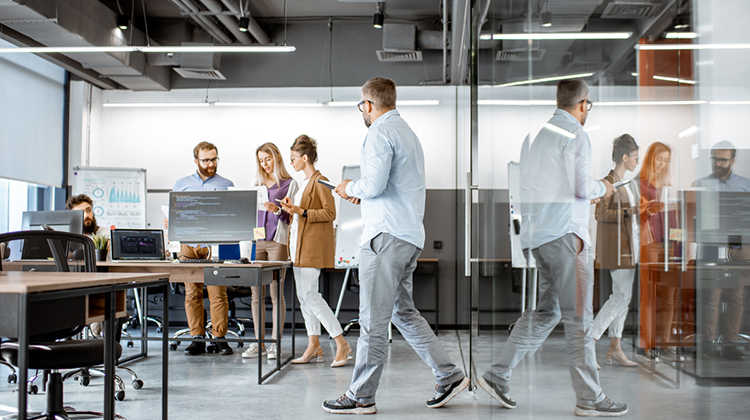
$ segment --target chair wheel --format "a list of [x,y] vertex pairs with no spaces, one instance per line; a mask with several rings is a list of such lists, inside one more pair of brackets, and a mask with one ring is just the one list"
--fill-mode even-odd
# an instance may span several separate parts
[[8,375],[7,382],[10,384],[16,384],[17,382],[17,376],[15,373]]
[[176,351],[176,350],[178,346],[178,344],[176,343],[170,343],[169,345],[169,349],[172,351]]
[[209,344],[206,348],[207,353],[214,353],[216,352],[216,348],[214,344]]
[[127,347],[129,348],[133,348],[134,344],[133,341],[128,341],[127,343]]
[[132,387],[137,390],[142,388],[144,384],[142,380],[138,379],[137,379],[132,382]]
[[29,386],[28,393],[36,395],[38,392],[38,386],[33,384]]
[[79,381],[79,383],[80,385],[85,387],[89,385],[90,383],[90,378],[88,377],[81,377]]
[[123,401],[125,398],[125,392],[123,391],[117,391],[115,394],[115,399],[118,401]]
[[244,343],[240,342],[237,344],[237,348],[242,348],[244,347]]
[[240,337],[244,337],[245,335],[245,331],[243,330],[244,331],[240,331],[239,334]]
[[162,329],[161,327],[157,327],[156,329],[156,333],[162,333]]

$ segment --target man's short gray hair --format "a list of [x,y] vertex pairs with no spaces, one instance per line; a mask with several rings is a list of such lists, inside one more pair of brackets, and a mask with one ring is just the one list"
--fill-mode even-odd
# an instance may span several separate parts
[[564,109],[570,109],[574,107],[583,100],[588,93],[589,87],[585,81],[580,78],[569,79],[558,81],[556,97],[557,108]]

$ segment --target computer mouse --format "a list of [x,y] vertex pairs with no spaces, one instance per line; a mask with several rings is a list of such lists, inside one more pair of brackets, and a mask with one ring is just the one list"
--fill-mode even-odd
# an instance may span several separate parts
[[245,264],[251,263],[250,262],[250,260],[246,257],[241,257],[239,260],[240,263]]

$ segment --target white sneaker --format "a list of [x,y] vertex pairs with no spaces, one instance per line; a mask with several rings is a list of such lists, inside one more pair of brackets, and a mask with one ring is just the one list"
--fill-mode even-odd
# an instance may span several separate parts
[[278,353],[277,347],[275,343],[273,343],[269,345],[267,352],[267,359],[270,360],[277,359],[278,355],[279,351]]
[[248,349],[243,352],[242,355],[243,358],[256,358],[260,355],[261,356],[266,355],[266,351],[265,346],[260,354],[259,355],[258,348],[259,348],[258,343],[251,343]]

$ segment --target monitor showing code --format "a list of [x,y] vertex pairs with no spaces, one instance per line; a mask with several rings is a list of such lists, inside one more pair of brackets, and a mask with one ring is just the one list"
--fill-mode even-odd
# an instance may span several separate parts
[[214,243],[234,243],[253,240],[253,229],[256,225],[257,215],[257,209],[256,205],[257,195],[256,191],[196,191],[194,192],[170,192],[169,205],[169,229],[168,234],[170,241],[179,241],[185,243],[209,244]]

